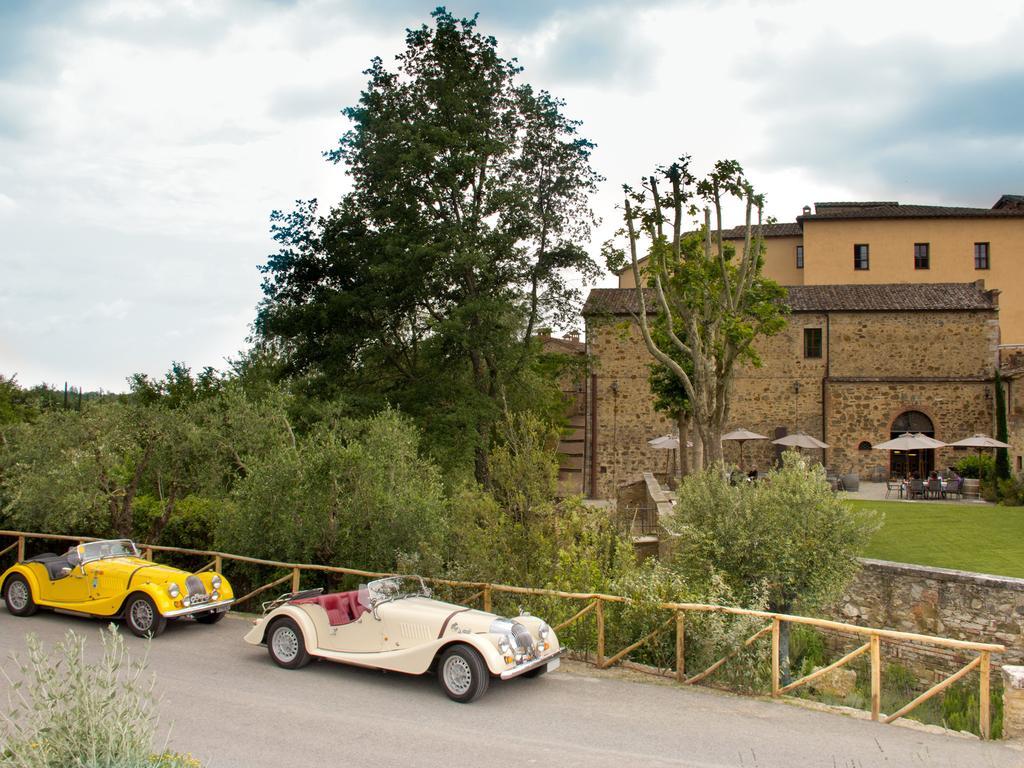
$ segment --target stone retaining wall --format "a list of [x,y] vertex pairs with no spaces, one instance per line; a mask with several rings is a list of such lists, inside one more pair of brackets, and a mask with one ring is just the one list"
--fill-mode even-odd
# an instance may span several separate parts
[[[1002,664],[1024,665],[1024,579],[1011,578],[876,560],[864,559],[862,568],[833,612],[834,618],[849,623],[979,642],[1002,643],[1008,652],[992,657],[994,675]],[[949,675],[977,654],[906,643],[882,642],[882,649],[885,656],[931,678]],[[846,647],[856,641],[837,634],[832,637],[834,646]]]

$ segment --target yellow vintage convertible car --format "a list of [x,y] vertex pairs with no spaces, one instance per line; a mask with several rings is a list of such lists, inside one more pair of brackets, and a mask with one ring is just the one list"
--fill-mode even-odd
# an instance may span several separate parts
[[232,589],[226,578],[215,572],[192,573],[143,559],[133,541],[122,539],[87,542],[71,548],[63,555],[41,554],[17,563],[0,576],[0,587],[8,611],[15,616],[30,616],[40,607],[76,614],[108,618],[123,618],[132,632],[140,637],[160,635],[168,620],[190,615],[202,624],[212,624],[222,619],[234,601]]

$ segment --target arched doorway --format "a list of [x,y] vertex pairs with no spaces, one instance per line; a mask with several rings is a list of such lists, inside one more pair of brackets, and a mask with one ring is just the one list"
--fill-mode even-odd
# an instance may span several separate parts
[[[935,453],[933,449],[918,449],[910,451],[890,451],[890,472],[892,476],[926,478],[934,468],[935,462]],[[930,418],[922,412],[916,411],[906,411],[897,416],[892,425],[891,429],[890,438],[895,438],[907,432],[915,434],[920,433],[928,437],[934,437],[934,427]]]

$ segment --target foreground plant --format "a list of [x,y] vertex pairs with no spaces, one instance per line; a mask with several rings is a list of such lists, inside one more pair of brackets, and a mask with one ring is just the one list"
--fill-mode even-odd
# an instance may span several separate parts
[[155,678],[146,672],[146,659],[132,659],[121,636],[113,625],[101,635],[103,654],[97,662],[86,661],[85,638],[69,630],[50,655],[34,635],[27,636],[27,660],[14,659],[18,675],[2,671],[9,688],[9,710],[0,716],[0,738],[6,747],[0,754],[0,767],[9,768],[198,768],[201,764],[193,758],[168,751],[152,752],[158,723]]

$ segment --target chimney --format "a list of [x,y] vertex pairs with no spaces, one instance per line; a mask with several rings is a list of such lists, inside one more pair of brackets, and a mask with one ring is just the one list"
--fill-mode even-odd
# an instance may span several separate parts
[[812,210],[810,206],[809,205],[805,205],[802,210],[804,216],[808,216],[811,215]]

